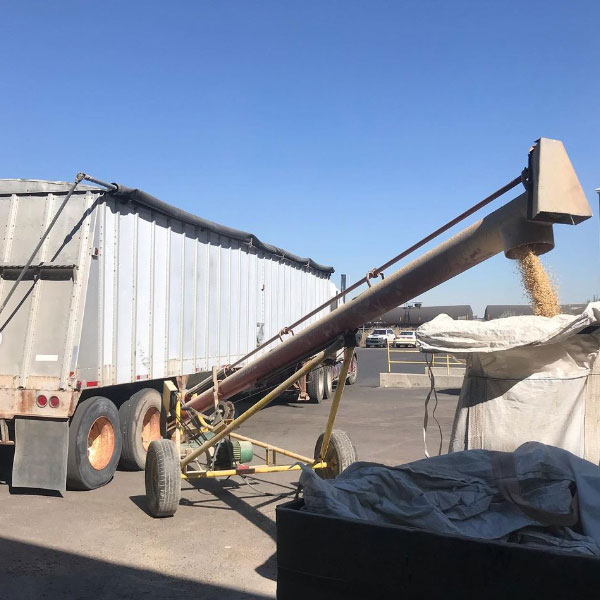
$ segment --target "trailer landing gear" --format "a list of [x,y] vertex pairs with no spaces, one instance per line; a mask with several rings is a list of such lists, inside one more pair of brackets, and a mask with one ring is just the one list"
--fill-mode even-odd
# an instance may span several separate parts
[[[323,362],[336,354],[343,342],[339,340],[304,364],[300,369],[235,419],[218,416],[210,423],[204,415],[182,405],[182,395],[171,382],[165,382],[163,397],[163,408],[167,411],[172,406],[171,397],[175,394],[175,407],[172,416],[170,432],[174,441],[167,439],[155,440],[150,444],[146,458],[145,475],[147,506],[148,512],[155,517],[170,517],[176,512],[181,494],[181,480],[225,477],[258,473],[270,473],[300,470],[302,464],[318,471],[323,478],[334,478],[356,460],[356,452],[347,434],[333,428],[350,367],[354,356],[354,346],[346,347],[338,385],[335,390],[325,430],[318,438],[312,458],[233,432],[241,425],[309,372],[317,368],[323,373],[321,366]],[[253,457],[252,445],[264,449],[264,464],[245,465]],[[293,464],[280,464],[278,459],[282,456],[293,460]]]

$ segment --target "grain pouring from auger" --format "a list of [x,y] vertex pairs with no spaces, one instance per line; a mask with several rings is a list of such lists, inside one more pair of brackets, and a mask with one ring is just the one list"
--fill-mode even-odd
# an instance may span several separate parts
[[530,248],[524,247],[518,252],[518,267],[525,292],[532,305],[534,314],[539,316],[552,317],[560,313],[560,307],[556,292],[539,258]]

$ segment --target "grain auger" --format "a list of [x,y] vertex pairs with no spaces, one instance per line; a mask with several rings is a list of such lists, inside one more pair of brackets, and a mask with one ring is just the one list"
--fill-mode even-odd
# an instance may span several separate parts
[[[182,479],[215,478],[256,473],[280,472],[300,469],[300,463],[315,469],[325,477],[334,477],[357,458],[347,434],[333,429],[356,345],[356,329],[391,309],[416,297],[501,252],[508,258],[516,259],[525,247],[540,255],[554,248],[553,223],[577,224],[591,216],[591,210],[562,143],[557,140],[542,138],[531,147],[527,165],[517,177],[483,200],[373,272],[380,275],[391,265],[510,190],[521,186],[521,193],[515,198],[411,262],[369,286],[367,290],[263,354],[258,354],[225,373],[214,372],[213,377],[189,389],[166,381],[163,396],[163,438],[150,444],[146,464],[146,492],[149,510],[154,517],[173,515],[179,503]],[[249,419],[309,372],[324,364],[335,363],[343,349],[343,360],[325,429],[318,439],[312,458],[240,434],[237,430]],[[285,379],[247,410],[236,417],[230,399],[285,371]],[[264,464],[252,464],[254,445],[265,449]],[[356,289],[356,284],[342,293],[340,297]]]

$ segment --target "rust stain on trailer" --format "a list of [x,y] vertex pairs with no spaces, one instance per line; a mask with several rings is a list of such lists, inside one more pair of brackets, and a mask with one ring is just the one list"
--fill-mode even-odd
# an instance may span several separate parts
[[[33,389],[18,389],[8,390],[0,388],[0,419],[12,419],[19,416],[64,419],[69,417],[73,414],[79,398],[79,394],[75,392]],[[41,407],[37,405],[37,398],[40,393],[47,397],[56,396],[60,399],[58,407],[49,407],[48,405]]]
[[16,408],[16,412],[23,413],[28,413],[34,410],[35,405],[36,395],[33,390],[20,390],[20,399],[18,399]]
[[174,378],[176,379],[176,383],[179,390],[179,391],[183,391],[186,390],[187,386],[188,376],[186,375],[181,375]]
[[71,395],[71,401],[70,403],[68,415],[72,416],[75,411],[77,405],[79,400],[80,394],[80,392],[73,392]]

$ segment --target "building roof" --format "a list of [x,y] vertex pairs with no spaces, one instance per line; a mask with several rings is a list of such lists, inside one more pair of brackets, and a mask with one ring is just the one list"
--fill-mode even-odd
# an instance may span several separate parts
[[[525,304],[521,305],[488,305],[485,310],[484,316],[484,320],[489,320],[514,316],[533,315],[533,310],[530,304]],[[584,311],[587,305],[586,303],[581,303],[579,304],[567,304],[561,305],[561,313],[575,315],[579,314]]]
[[445,306],[432,306],[410,307],[401,306],[391,310],[381,316],[380,322],[384,324],[406,326],[417,326],[429,321],[441,314],[446,314],[454,319],[465,320],[471,320],[473,317],[473,312],[470,305],[447,305]]

